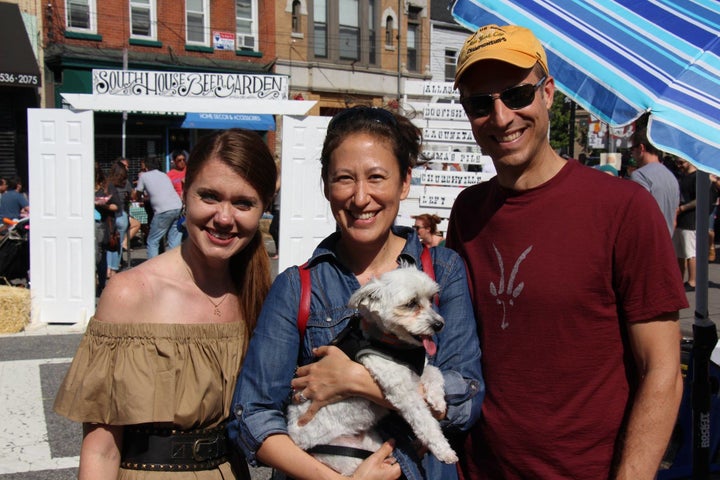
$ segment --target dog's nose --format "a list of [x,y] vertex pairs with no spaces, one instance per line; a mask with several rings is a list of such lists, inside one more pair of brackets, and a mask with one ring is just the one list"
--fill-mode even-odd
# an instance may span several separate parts
[[432,327],[433,331],[438,332],[444,327],[444,322],[437,320],[432,323]]

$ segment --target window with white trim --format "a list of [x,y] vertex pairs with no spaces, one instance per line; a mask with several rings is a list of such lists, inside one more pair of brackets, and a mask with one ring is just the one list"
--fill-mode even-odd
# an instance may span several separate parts
[[393,26],[393,17],[388,15],[386,18],[385,25],[386,32],[385,35],[385,45],[392,47],[394,43]]
[[292,4],[291,10],[292,14],[292,33],[302,33],[301,26],[301,8],[302,6],[300,0],[294,0]]
[[209,0],[186,0],[186,43],[206,46],[210,46],[209,17]]
[[157,36],[157,19],[156,0],[130,0],[129,4],[130,10],[130,16],[131,38],[152,40],[156,40]]
[[95,0],[66,0],[65,10],[66,12],[66,25],[67,30],[88,33],[97,33],[96,14],[97,13]]
[[236,0],[236,32],[237,38],[236,45],[238,50],[249,50],[258,51],[258,25],[257,0]]

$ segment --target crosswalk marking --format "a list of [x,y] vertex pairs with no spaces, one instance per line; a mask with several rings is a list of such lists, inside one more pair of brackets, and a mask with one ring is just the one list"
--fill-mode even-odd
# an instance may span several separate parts
[[43,404],[40,377],[40,364],[70,363],[72,358],[56,359],[25,360],[0,362],[0,411],[4,417],[0,423],[0,474],[8,474],[24,472],[78,467],[79,457],[52,458],[50,448]]

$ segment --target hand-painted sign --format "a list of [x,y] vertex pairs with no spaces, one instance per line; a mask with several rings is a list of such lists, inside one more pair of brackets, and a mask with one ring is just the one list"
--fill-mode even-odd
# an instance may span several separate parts
[[93,69],[93,94],[100,95],[187,97],[204,97],[287,100],[289,88],[288,76],[282,75],[265,75],[155,71],[115,70]]

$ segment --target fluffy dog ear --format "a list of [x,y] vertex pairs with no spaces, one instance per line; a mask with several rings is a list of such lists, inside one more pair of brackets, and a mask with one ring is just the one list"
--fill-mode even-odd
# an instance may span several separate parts
[[374,279],[356,291],[350,298],[348,303],[351,308],[357,308],[361,305],[366,305],[373,301],[379,299],[383,288],[383,283]]

